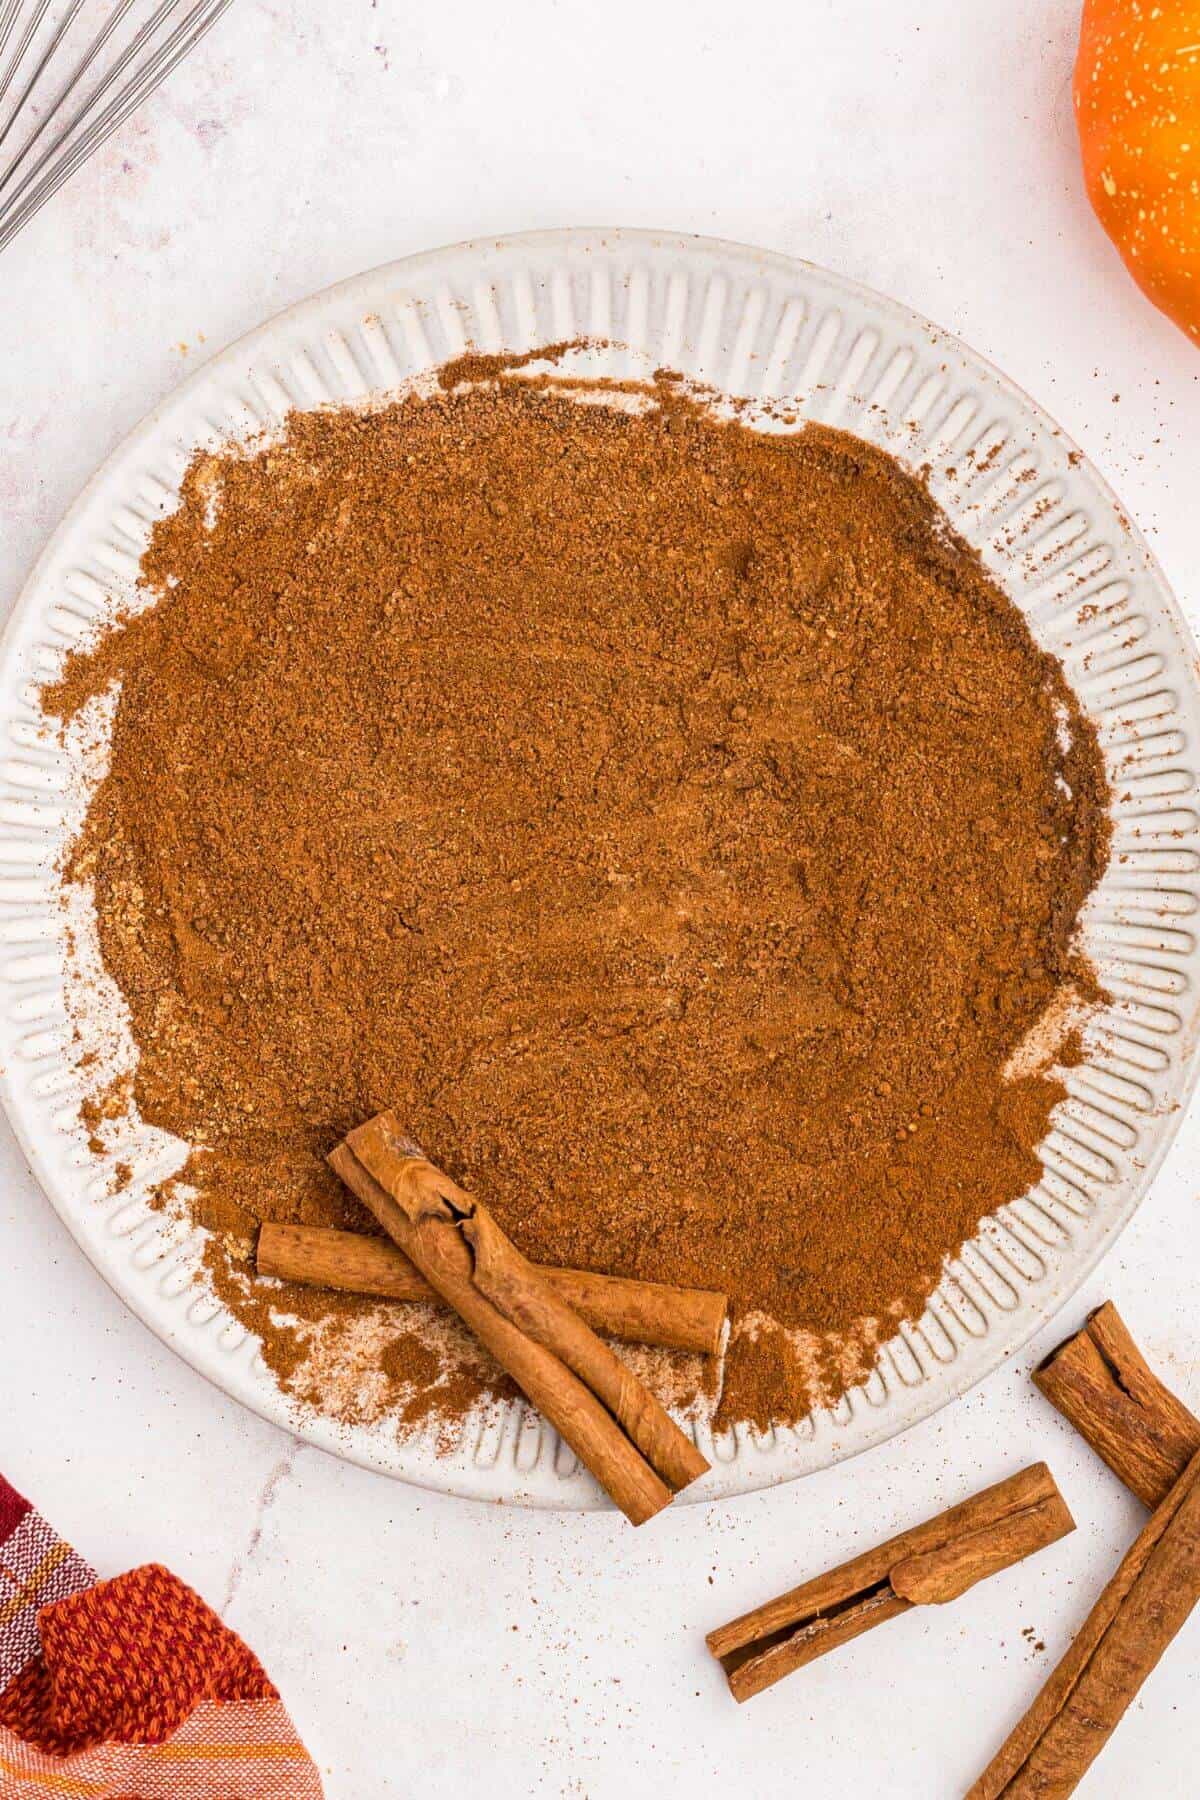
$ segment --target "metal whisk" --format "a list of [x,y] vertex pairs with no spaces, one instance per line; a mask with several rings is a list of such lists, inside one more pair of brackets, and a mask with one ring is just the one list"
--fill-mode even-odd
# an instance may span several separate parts
[[0,251],[116,128],[157,88],[229,6],[232,0],[106,0],[0,0]]

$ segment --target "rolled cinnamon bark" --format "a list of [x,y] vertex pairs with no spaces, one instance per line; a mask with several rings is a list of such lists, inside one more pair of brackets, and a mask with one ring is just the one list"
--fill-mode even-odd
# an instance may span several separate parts
[[329,1157],[330,1164],[431,1284],[458,1313],[587,1466],[634,1524],[642,1523],[668,1504],[673,1494],[707,1470],[706,1460],[648,1391],[555,1292],[544,1276],[517,1251],[482,1204],[434,1167],[405,1135],[394,1115],[385,1112],[350,1133]]
[[1089,1316],[1083,1328],[1053,1351],[1032,1374],[1036,1386],[1080,1433],[1118,1478],[1148,1507],[1157,1507],[1200,1446],[1200,1422],[1152,1371],[1111,1301]]
[[[542,1267],[541,1273],[589,1326],[622,1340],[709,1355],[719,1354],[727,1309],[727,1297],[716,1292],[605,1275],[588,1271]],[[392,1240],[325,1228],[267,1222],[261,1227],[256,1250],[256,1268],[261,1275],[396,1300],[446,1303]]]
[[732,1695],[742,1703],[786,1675],[915,1605],[950,1602],[985,1578],[1050,1545],[1074,1529],[1074,1522],[1046,1465],[1036,1464],[837,1568],[806,1583],[709,1634],[705,1642],[724,1669]]
[[1071,1795],[1200,1597],[1200,1453],[1196,1454],[1159,1505],[1099,1599],[1077,1637],[1031,1707],[986,1770],[970,1789],[965,1800],[1062,1800]]

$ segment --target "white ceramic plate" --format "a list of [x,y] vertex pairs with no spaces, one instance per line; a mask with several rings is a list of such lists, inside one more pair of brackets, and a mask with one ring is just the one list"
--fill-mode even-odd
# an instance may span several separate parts
[[590,371],[632,375],[666,364],[736,396],[788,397],[803,416],[852,430],[928,472],[931,491],[1026,614],[1038,641],[1057,654],[1102,739],[1115,792],[1115,855],[1084,919],[1084,942],[1113,998],[1088,1029],[1086,1053],[1041,1153],[1045,1172],[1034,1191],[989,1222],[951,1264],[924,1317],[885,1347],[871,1380],[798,1429],[700,1438],[714,1471],[688,1498],[735,1494],[827,1466],[929,1415],[1013,1353],[1067,1298],[1132,1215],[1169,1143],[1197,1068],[1200,835],[1194,796],[1200,712],[1194,645],[1146,545],[1099,476],[1033,402],[965,347],[903,307],[807,264],[726,243],[639,232],[574,230],[464,244],[376,269],[291,308],[212,360],[148,417],[100,470],[55,534],[11,617],[0,656],[0,710],[6,742],[0,781],[0,1090],[18,1137],[47,1194],[93,1263],[144,1322],[227,1392],[323,1448],[433,1488],[526,1504],[581,1507],[602,1503],[592,1482],[537,1417],[515,1404],[482,1424],[449,1456],[425,1440],[398,1442],[386,1425],[354,1429],[292,1411],[259,1359],[255,1342],[197,1282],[199,1236],[149,1211],[144,1190],[162,1172],[162,1138],[136,1132],[112,1153],[134,1164],[134,1183],[114,1197],[109,1169],[87,1151],[64,1006],[65,936],[53,865],[78,819],[78,770],[43,728],[34,688],[129,586],[152,522],[175,504],[179,477],[195,449],[277,424],[289,408],[380,395],[465,349],[520,350],[581,335],[612,341]]

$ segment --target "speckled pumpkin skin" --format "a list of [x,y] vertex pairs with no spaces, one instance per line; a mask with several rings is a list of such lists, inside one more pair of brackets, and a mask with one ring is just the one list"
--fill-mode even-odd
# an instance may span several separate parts
[[1195,343],[1200,344],[1200,5],[1194,0],[1085,0],[1072,90],[1087,190],[1094,210],[1137,284]]

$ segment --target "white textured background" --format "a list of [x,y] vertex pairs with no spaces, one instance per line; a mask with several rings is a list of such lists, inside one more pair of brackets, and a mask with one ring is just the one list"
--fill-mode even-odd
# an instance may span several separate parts
[[[1168,1380],[1200,1407],[1200,1310],[1195,1303],[1198,1114],[1193,1113],[1138,1218],[1079,1298],[1017,1363],[905,1438],[806,1483],[709,1508],[678,1509],[636,1535],[609,1517],[514,1513],[421,1494],[299,1448],[219,1395],[125,1314],[67,1238],[2,1127],[0,1160],[0,1466],[106,1574],[151,1557],[172,1563],[243,1632],[278,1682],[336,1800],[475,1794],[635,1800],[803,1790],[826,1799],[954,1800],[1026,1705],[1138,1526],[1138,1509],[1029,1388],[1030,1362],[1110,1294]],[[184,370],[288,302],[366,265],[468,236],[574,223],[648,225],[716,234],[806,256],[887,291],[957,332],[1037,396],[1095,459],[1147,533],[1194,624],[1198,623],[1200,356],[1130,286],[1082,200],[1068,98],[1078,0],[771,0],[752,8],[697,0],[529,0],[517,7],[387,0],[239,0],[202,49],[0,259],[0,603],[7,610],[54,524],[93,468]],[[712,1625],[1041,1455],[1049,1459],[1081,1527],[1069,1541],[944,1610],[910,1614],[737,1710],[701,1641]],[[1184,1631],[1084,1787],[1088,1796],[1192,1800],[1200,1757],[1200,1617]]]

